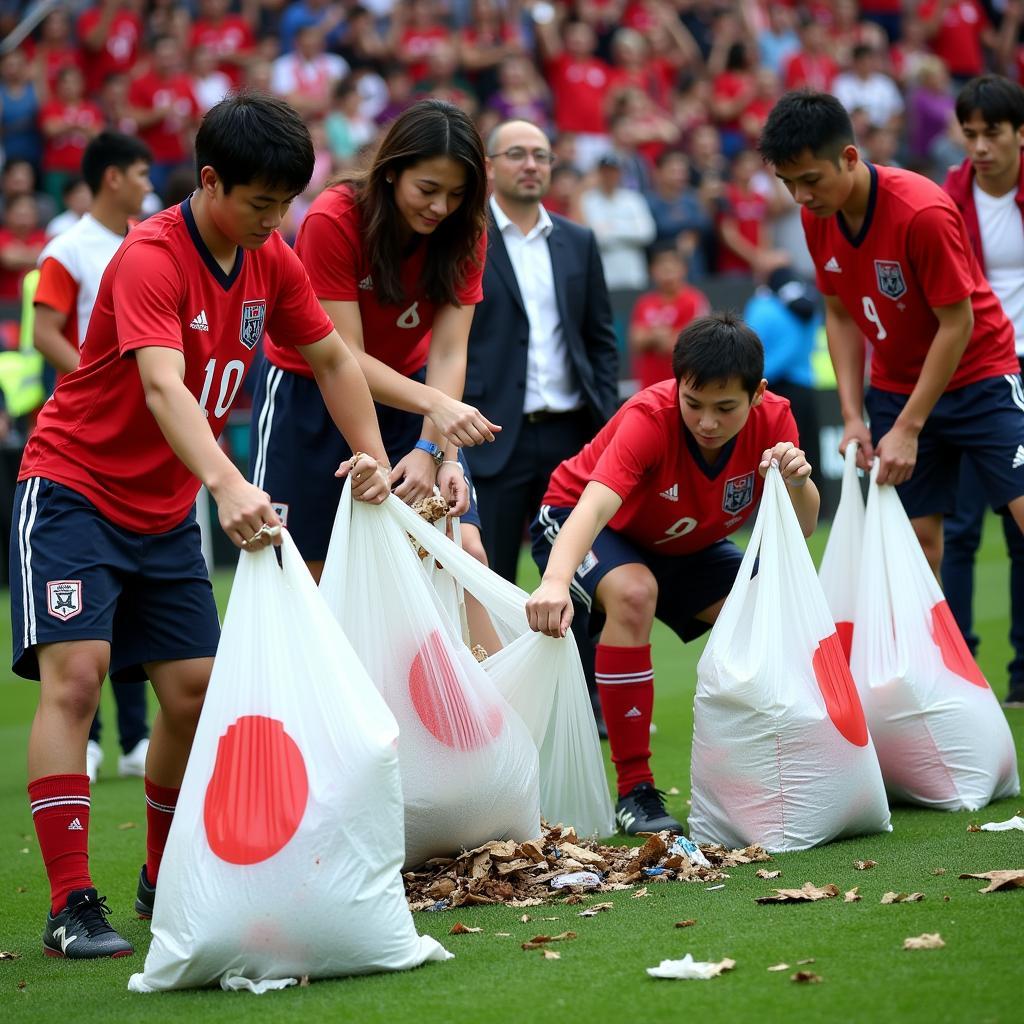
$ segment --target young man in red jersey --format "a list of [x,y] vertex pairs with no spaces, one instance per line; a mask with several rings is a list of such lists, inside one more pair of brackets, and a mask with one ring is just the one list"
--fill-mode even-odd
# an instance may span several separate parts
[[667,811],[651,774],[649,736],[654,693],[649,634],[657,617],[686,642],[699,636],[713,624],[733,584],[743,555],[728,538],[755,510],[771,460],[777,460],[804,534],[810,536],[817,522],[819,500],[787,401],[766,391],[763,346],[755,333],[733,314],[719,313],[693,320],[680,334],[673,353],[673,378],[643,390],[628,401],[582,451],[556,468],[531,531],[534,557],[544,576],[525,607],[530,627],[554,637],[563,637],[575,613],[588,616],[591,633],[600,632],[594,669],[617,777],[616,821],[626,834],[683,828]]
[[79,959],[130,955],[134,949],[104,920],[110,912],[92,884],[88,861],[89,786],[85,770],[86,741],[103,680],[151,680],[159,702],[146,763],[147,859],[140,872],[136,911],[151,917],[159,866],[216,650],[220,628],[192,507],[201,481],[217,502],[220,524],[237,546],[250,552],[268,544],[266,527],[280,525],[268,495],[246,481],[216,442],[265,329],[281,343],[300,346],[351,449],[368,452],[352,469],[356,496],[379,502],[389,493],[385,457],[369,392],[360,369],[317,302],[301,264],[276,231],[294,196],[306,189],[315,155],[308,131],[295,112],[280,100],[244,96],[219,103],[207,115],[195,140],[199,187],[186,201],[153,217],[129,233],[103,275],[77,369],[63,379],[41,413],[24,452],[15,504],[11,566],[14,671],[41,681],[39,703],[29,741],[29,797],[52,897],[42,941],[46,955]]
[[[954,511],[961,454],[970,454],[989,502],[997,509],[1007,508],[1020,529],[1024,525],[1024,412],[1013,328],[982,272],[961,213],[952,199],[934,182],[906,170],[874,166],[860,159],[848,114],[836,98],[826,93],[794,92],[782,97],[769,116],[760,143],[761,154],[801,206],[804,231],[826,305],[826,325],[844,424],[841,452],[851,439],[859,442],[858,463],[865,469],[879,457],[878,482],[895,486],[936,577],[942,561],[943,517]],[[864,391],[865,338],[871,345],[870,387]]]

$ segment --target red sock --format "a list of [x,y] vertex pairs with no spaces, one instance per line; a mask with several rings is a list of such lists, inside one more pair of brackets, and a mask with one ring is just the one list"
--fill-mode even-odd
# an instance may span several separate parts
[[145,778],[145,788],[147,809],[147,833],[146,846],[147,850],[146,873],[150,885],[156,885],[160,865],[174,813],[180,789],[160,786]]
[[62,910],[71,891],[93,887],[88,862],[88,839],[90,804],[89,776],[83,774],[43,776],[29,783],[28,789],[34,825],[51,890],[51,913],[56,914]]
[[650,749],[650,729],[653,705],[653,673],[649,645],[634,647],[618,647],[599,644],[596,649],[595,676],[603,715],[608,733],[612,760],[616,767],[618,795],[623,796],[640,783],[654,781],[649,767]]

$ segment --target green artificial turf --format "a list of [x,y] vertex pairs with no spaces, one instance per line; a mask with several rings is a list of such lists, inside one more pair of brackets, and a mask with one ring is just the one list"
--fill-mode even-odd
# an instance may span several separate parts
[[[1024,834],[966,832],[968,822],[1008,819],[1023,802],[1009,799],[972,815],[895,809],[893,833],[840,842],[818,850],[775,857],[769,868],[783,871],[776,883],[759,880],[754,865],[733,869],[724,888],[712,891],[702,884],[651,884],[644,899],[625,892],[597,898],[614,902],[613,911],[580,919],[580,905],[529,909],[530,922],[520,922],[521,911],[492,907],[416,915],[417,928],[440,939],[457,958],[402,974],[324,982],[259,997],[215,991],[141,996],[126,992],[127,976],[142,969],[149,928],[130,914],[139,865],[144,857],[144,805],[141,781],[116,779],[116,730],[105,731],[106,768],[93,792],[91,839],[93,876],[114,910],[113,922],[138,948],[132,959],[76,964],[43,958],[39,939],[48,894],[25,796],[24,751],[35,698],[34,684],[14,680],[6,668],[0,678],[0,946],[21,958],[0,961],[0,1016],[5,1021],[155,1021],[187,1016],[194,1022],[317,1020],[372,1022],[595,1022],[652,1019],[679,1021],[871,1021],[974,1022],[1019,1020],[1024,890],[979,895],[983,882],[957,879],[958,873],[1024,867]],[[653,639],[657,686],[653,767],[662,788],[678,788],[668,807],[685,815],[695,667],[702,645],[683,647],[659,626]],[[998,524],[989,522],[977,573],[977,628],[983,640],[980,662],[1000,697],[1004,693],[1007,643],[1007,563]],[[798,887],[806,881],[861,889],[862,902],[759,906],[753,900],[776,886]],[[645,968],[690,952],[699,960],[735,959],[735,970],[711,981],[657,981],[646,976]],[[522,940],[568,930],[579,937],[557,945],[558,961],[520,950]],[[941,932],[945,949],[904,952],[903,939],[925,932]],[[886,890],[924,892],[923,902],[883,906],[878,902]],[[822,977],[821,984],[795,984],[789,976],[800,968]],[[1024,711],[1010,711],[1009,720],[1022,751]],[[480,934],[447,935],[455,921],[484,929]],[[108,687],[103,706],[110,727],[115,719]],[[855,859],[877,860],[874,870],[855,871]],[[219,597],[226,598],[229,576],[218,578]],[[765,968],[782,961],[792,969],[772,974]],[[4,594],[0,630],[9,628]],[[691,928],[674,928],[680,919],[697,919]],[[819,556],[824,537],[818,535],[812,545]]]

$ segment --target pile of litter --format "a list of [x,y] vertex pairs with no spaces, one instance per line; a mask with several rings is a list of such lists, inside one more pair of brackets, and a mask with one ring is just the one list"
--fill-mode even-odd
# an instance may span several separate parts
[[583,894],[626,890],[637,884],[675,881],[690,882],[715,882],[730,876],[723,869],[772,859],[759,845],[731,851],[717,845],[704,845],[695,853],[691,844],[666,831],[650,835],[642,847],[604,846],[591,839],[580,839],[571,827],[543,825],[540,837],[527,842],[493,841],[453,858],[433,858],[417,869],[404,873],[406,892],[411,911],[439,911],[469,905],[503,904],[514,907],[536,906],[567,895],[567,902],[581,902]]

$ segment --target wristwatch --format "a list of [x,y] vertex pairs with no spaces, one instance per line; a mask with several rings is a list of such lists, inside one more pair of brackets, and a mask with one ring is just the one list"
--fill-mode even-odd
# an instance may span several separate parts
[[424,451],[431,456],[439,469],[444,460],[444,450],[439,446],[425,439],[421,439],[416,442],[414,448]]

